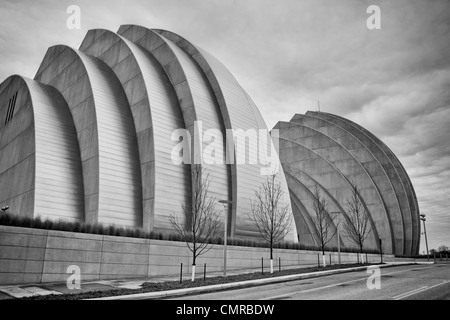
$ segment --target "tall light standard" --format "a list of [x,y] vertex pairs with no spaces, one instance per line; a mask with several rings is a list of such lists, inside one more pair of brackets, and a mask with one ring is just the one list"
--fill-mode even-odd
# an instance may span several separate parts
[[340,226],[339,220],[339,216],[340,212],[332,212],[331,214],[336,216],[338,221],[336,228],[337,228],[337,234],[338,252],[338,261],[339,265],[341,264],[341,260],[340,245],[340,230],[339,226]]
[[223,272],[223,276],[226,277],[227,275],[226,271],[227,267],[226,263],[227,259],[227,232],[228,218],[228,214],[229,204],[231,207],[232,201],[226,200],[220,200],[219,203],[223,204],[224,208],[224,244],[223,249],[224,247],[223,256],[224,263]]
[[427,256],[427,261],[429,261],[429,254],[427,238],[426,227],[425,223],[426,221],[426,215],[424,214],[420,214],[420,219],[423,223],[424,228],[424,232],[426,244]]

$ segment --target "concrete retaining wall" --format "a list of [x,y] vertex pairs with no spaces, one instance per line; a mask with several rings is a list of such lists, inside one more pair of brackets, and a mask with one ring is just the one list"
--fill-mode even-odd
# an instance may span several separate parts
[[[192,260],[191,255],[185,243],[177,242],[97,235],[57,231],[0,226],[0,285],[34,283],[65,282],[70,275],[66,272],[69,266],[76,265],[81,269],[82,281],[112,279],[136,278],[179,274],[181,262],[185,274],[190,272]],[[227,263],[227,270],[235,270],[261,267],[261,258],[264,258],[264,267],[269,268],[269,248],[256,248],[228,246]],[[278,270],[278,258],[281,258],[282,267],[298,265],[304,267],[317,265],[318,252],[297,250],[275,249],[274,254],[275,266]],[[199,275],[205,262],[208,272],[221,271],[223,264],[223,249],[222,245],[216,245],[209,252],[198,259],[197,263]],[[341,258],[342,263],[348,263],[357,262],[356,254],[342,253]],[[331,255],[332,264],[338,261],[338,253],[327,253],[327,264]],[[368,255],[369,261],[380,262],[380,255]],[[384,256],[384,261],[394,261],[393,256]]]

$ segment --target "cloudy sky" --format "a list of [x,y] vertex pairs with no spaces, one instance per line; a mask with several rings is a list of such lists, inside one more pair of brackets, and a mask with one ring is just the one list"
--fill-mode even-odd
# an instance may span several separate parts
[[[365,127],[386,142],[404,165],[414,184],[422,213],[428,216],[427,227],[430,249],[443,244],[450,246],[450,6],[449,0],[343,1],[321,0],[150,0],[60,1],[0,0],[0,82],[13,73],[33,77],[48,47],[59,43],[78,47],[88,29],[103,28],[116,31],[121,24],[138,24],[148,27],[167,29],[180,34],[213,54],[227,66],[256,102],[271,129],[277,120],[288,120],[295,114],[317,109],[317,101],[320,100],[321,110],[350,118]],[[69,30],[66,26],[68,5],[78,5],[81,9],[81,30]],[[369,16],[366,12],[368,5],[378,5],[381,9],[381,30],[369,30],[365,24]],[[425,250],[423,238],[421,252]]]

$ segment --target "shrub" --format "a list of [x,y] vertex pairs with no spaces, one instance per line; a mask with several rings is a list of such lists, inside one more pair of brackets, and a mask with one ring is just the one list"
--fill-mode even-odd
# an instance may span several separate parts
[[49,220],[51,219],[47,219],[41,223],[43,224],[41,225],[42,229],[53,229],[53,221]]
[[87,233],[87,229],[86,224],[82,223],[80,223],[80,225],[79,232],[82,233]]
[[76,232],[80,232],[81,227],[81,223],[80,222],[77,222],[73,223],[73,231]]
[[176,238],[174,234],[169,234],[168,239],[170,241],[175,241]]
[[101,234],[105,235],[104,234],[108,232],[106,230],[105,232],[105,227],[103,225],[99,224],[95,224],[96,228],[96,234]]
[[134,230],[127,228],[125,231],[126,238],[127,237],[134,237]]
[[145,233],[141,230],[143,229],[136,229],[134,235],[134,237],[139,238],[145,238]]
[[42,221],[40,217],[39,216],[34,219],[31,219],[30,224],[31,227],[34,228],[40,228],[42,225]]
[[114,226],[111,225],[107,227],[105,231],[106,236],[107,235],[111,235],[112,237],[115,233],[115,229]]
[[23,221],[22,226],[28,228],[32,227],[31,226],[31,219],[30,219],[26,217],[22,219],[24,220]]

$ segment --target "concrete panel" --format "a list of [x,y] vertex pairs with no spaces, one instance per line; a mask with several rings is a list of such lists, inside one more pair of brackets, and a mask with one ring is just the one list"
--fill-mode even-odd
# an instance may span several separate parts
[[103,244],[103,252],[115,253],[119,253],[141,255],[148,255],[149,250],[149,246],[148,244],[136,243],[124,243],[118,242],[104,241]]
[[25,259],[27,260],[9,259],[2,259],[0,265],[0,273],[16,273],[20,272],[25,274],[32,273],[36,274],[42,272],[42,265],[44,260],[33,260]]
[[66,238],[51,236],[49,234],[47,241],[47,248],[56,249],[78,250],[81,251],[89,251],[100,252],[102,249],[102,242],[98,240],[88,239],[78,239],[74,242],[72,238]]
[[148,254],[123,253],[104,252],[103,251],[101,263],[102,261],[102,266],[103,268],[103,264],[110,264],[131,265],[147,265],[148,263]]
[[65,261],[61,259],[61,261],[57,261],[47,260],[44,263],[43,274],[43,278],[46,274],[50,275],[52,274],[65,275],[66,280],[70,274],[66,273],[70,265],[77,265],[81,271],[81,275],[94,275],[99,273],[100,267],[100,263],[88,262],[83,262],[80,258],[82,257],[80,256],[74,257]]
[[102,279],[107,279],[119,275],[123,278],[134,277],[144,277],[147,275],[148,269],[147,265],[130,264],[129,262],[124,264],[116,264],[102,263],[101,269],[101,273],[100,275]]
[[26,260],[26,259],[39,261],[44,259],[45,247],[40,247],[14,246],[10,246],[0,245],[0,260]]
[[40,273],[33,274],[17,273],[0,273],[0,284],[5,285],[29,284],[31,284],[40,283],[42,278],[42,274]]
[[[46,274],[42,274],[42,279],[41,283],[51,283],[60,282],[65,283],[71,275],[68,273],[44,273]],[[90,274],[82,272],[81,277],[81,281],[85,282],[88,281],[93,281],[100,280],[100,276],[96,273],[94,274]],[[35,282],[30,282],[33,283],[37,283]]]
[[[36,230],[32,229],[0,226],[0,235],[7,235],[2,237],[2,243],[15,244],[16,253],[12,253],[12,246],[8,246],[7,253],[2,249],[0,259],[0,285],[33,283],[65,282],[70,275],[67,271],[68,266],[75,265],[80,267],[82,281],[105,279],[117,279],[163,275],[178,275],[183,262],[183,271],[188,274],[191,268],[192,257],[185,243],[177,242],[107,236],[55,231]],[[269,249],[228,246],[228,270],[235,270],[253,268],[260,268],[263,257],[266,270],[269,266]],[[276,269],[280,257],[282,266],[316,266],[318,253],[314,251],[274,249],[274,260]],[[199,275],[205,262],[208,272],[221,271],[223,267],[222,262],[223,246],[215,245],[209,252],[198,258],[197,263]],[[344,263],[356,261],[356,254],[342,253],[342,259]],[[368,255],[372,261],[379,261],[379,255]],[[30,241],[17,241],[17,235],[30,239]],[[40,248],[34,248],[29,244],[40,242]],[[337,253],[326,253],[331,254],[333,261],[337,261]],[[56,246],[54,240],[59,238],[62,245]],[[102,238],[107,246],[101,246]],[[45,236],[49,232],[48,242]],[[91,241],[94,246],[88,246]],[[146,250],[150,250],[150,256]],[[385,261],[389,258],[385,255]],[[117,243],[117,247],[112,246]],[[9,238],[13,240],[4,240]]]
[[[45,248],[46,242],[47,230],[41,230],[22,228],[17,228],[18,230],[14,228],[0,226],[0,242],[0,246],[22,247],[31,248]],[[40,231],[38,232],[32,232],[34,231]]]
[[80,249],[75,250],[69,249],[63,248],[65,249],[57,249],[47,248],[45,252],[45,259],[49,261],[70,262],[78,262],[95,263],[99,263],[101,260],[101,252],[99,251],[80,250]]

